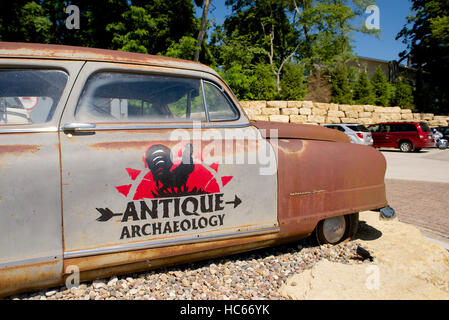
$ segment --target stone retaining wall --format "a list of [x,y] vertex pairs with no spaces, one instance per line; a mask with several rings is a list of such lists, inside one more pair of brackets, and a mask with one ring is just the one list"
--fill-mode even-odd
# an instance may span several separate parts
[[345,105],[311,102],[313,101],[241,101],[240,104],[249,116],[251,120],[257,120],[298,123],[301,124],[313,124],[317,125],[339,123],[359,123],[367,125],[381,122],[392,121],[422,121],[426,122],[431,126],[448,126],[449,116],[440,116],[432,114],[422,113],[413,113],[408,109],[402,109],[399,107],[381,107],[369,105]]

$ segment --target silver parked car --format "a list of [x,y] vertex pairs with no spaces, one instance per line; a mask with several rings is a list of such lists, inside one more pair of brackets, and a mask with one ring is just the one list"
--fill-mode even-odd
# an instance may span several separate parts
[[364,145],[371,146],[373,145],[373,140],[371,132],[364,126],[365,125],[352,123],[350,124],[327,124],[323,126],[331,129],[335,129],[345,133],[351,139],[351,143]]

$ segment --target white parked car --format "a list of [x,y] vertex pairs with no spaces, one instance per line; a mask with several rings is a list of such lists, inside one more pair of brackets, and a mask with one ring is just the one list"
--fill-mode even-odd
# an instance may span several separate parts
[[335,129],[345,133],[351,139],[351,143],[364,145],[371,146],[373,145],[373,140],[371,132],[363,125],[354,123],[346,124],[327,124],[323,126],[331,129]]

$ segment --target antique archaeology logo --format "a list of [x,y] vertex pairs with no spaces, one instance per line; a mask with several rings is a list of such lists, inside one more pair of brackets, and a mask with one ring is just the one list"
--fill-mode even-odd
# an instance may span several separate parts
[[213,227],[218,227],[224,224],[225,214],[220,212],[227,206],[234,208],[240,205],[242,201],[237,195],[233,195],[231,199],[226,199],[225,194],[220,191],[232,180],[233,176],[218,176],[218,163],[214,163],[210,166],[204,165],[201,153],[193,157],[193,146],[190,142],[177,152],[177,160],[173,160],[172,150],[163,144],[154,144],[149,146],[143,158],[146,170],[140,170],[125,168],[129,176],[135,183],[116,187],[117,191],[124,196],[133,200],[127,203],[124,212],[115,213],[108,208],[96,208],[100,215],[96,220],[102,222],[108,221],[114,217],[121,217],[120,222],[124,223],[130,221],[145,221],[144,224],[124,225],[119,239],[128,239],[132,238],[192,231]]

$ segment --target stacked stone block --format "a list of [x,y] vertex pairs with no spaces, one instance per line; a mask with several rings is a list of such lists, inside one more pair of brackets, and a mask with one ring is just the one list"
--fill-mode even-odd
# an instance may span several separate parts
[[310,124],[320,125],[325,124],[348,123],[358,123],[368,125],[381,122],[389,122],[422,121],[426,122],[431,126],[448,126],[449,116],[441,116],[428,113],[413,113],[408,109],[402,109],[399,107],[383,107],[368,105],[343,105],[313,102],[311,101],[242,101],[240,103],[252,121],[253,120],[274,121],[287,123]]

